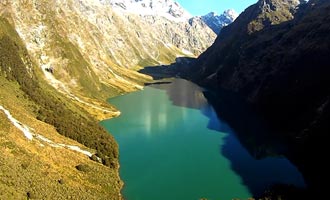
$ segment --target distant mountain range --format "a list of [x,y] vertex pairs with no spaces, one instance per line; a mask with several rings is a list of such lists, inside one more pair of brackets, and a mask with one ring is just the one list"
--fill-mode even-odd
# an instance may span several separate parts
[[192,21],[201,20],[208,26],[217,34],[219,34],[220,30],[231,23],[237,18],[238,14],[234,10],[230,9],[226,10],[223,14],[219,15],[214,12],[211,12],[203,16],[193,16],[176,2],[177,1],[169,0],[164,1],[158,0],[101,0],[102,5],[110,5],[115,11],[128,13],[135,14],[142,16],[160,16],[164,17],[169,20],[179,22],[184,22],[190,20]]
[[224,11],[224,13],[220,15],[216,14],[215,12],[211,12],[201,17],[204,22],[217,34],[219,34],[221,29],[226,26],[232,23],[238,16],[238,14],[233,10],[229,9],[229,10]]

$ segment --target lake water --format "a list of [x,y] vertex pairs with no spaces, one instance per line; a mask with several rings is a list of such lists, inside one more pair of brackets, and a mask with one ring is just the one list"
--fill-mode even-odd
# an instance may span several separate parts
[[227,123],[218,118],[214,110],[205,98],[201,89],[192,83],[179,79],[173,79],[172,83],[147,86],[144,90],[113,98],[108,101],[117,107],[122,113],[120,117],[100,122],[106,129],[113,134],[119,144],[120,158],[120,175],[125,184],[123,191],[124,198],[128,200],[167,200],[171,199],[196,200],[203,198],[210,200],[227,200],[235,198],[246,199],[263,191],[268,186],[275,183],[293,184],[300,187],[304,187],[304,181],[302,176],[296,168],[285,158],[275,154],[257,159],[243,146],[244,142],[238,140],[236,134]]

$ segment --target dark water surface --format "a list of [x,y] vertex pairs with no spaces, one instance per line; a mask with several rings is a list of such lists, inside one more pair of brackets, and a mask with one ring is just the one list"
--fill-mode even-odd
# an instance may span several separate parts
[[[304,184],[303,177],[296,168],[286,158],[282,157],[270,150],[266,152],[268,148],[262,148],[258,146],[258,134],[247,137],[238,137],[233,130],[227,123],[219,118],[204,96],[202,89],[190,82],[174,78],[173,83],[147,86],[145,90],[110,99],[110,103],[116,106],[122,113],[120,117],[102,122],[103,126],[115,136],[120,148],[120,174],[125,184],[123,191],[126,200],[167,200],[171,199],[194,200],[205,198],[212,200],[227,200],[235,198],[246,199],[263,191],[268,186],[275,183],[292,184],[303,188]],[[253,155],[255,151],[245,148],[254,144],[263,151],[262,156]],[[238,114],[237,119],[242,118],[243,122],[250,123]],[[236,113],[231,113],[234,117]]]

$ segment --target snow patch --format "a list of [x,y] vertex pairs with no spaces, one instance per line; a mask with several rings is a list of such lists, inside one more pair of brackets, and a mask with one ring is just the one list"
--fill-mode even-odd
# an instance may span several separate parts
[[[80,147],[72,145],[60,144],[56,143],[53,141],[39,134],[33,133],[33,129],[23,124],[13,117],[9,111],[2,106],[0,104],[0,110],[1,110],[6,114],[8,119],[12,122],[13,125],[21,131],[22,131],[25,137],[29,140],[33,140],[33,138],[34,138],[40,141],[47,143],[49,146],[57,148],[66,148],[76,152],[81,153],[89,157],[91,157],[93,154],[90,152],[86,150],[82,150]],[[40,144],[40,146],[44,146],[44,144]]]
[[219,15],[217,13],[213,12],[208,13],[207,15],[201,16],[201,18],[205,24],[206,24],[217,34],[219,34],[220,30],[224,27],[232,23],[238,16],[238,15],[235,10],[230,9],[224,11],[223,14]]
[[163,43],[165,47],[169,48],[170,49],[171,49],[175,46],[173,44],[169,43]]
[[180,50],[183,52],[181,53],[185,53],[183,54],[193,56],[195,55],[191,52],[185,49]]
[[172,0],[161,1],[159,0],[99,0],[104,5],[110,5],[115,10],[119,12],[125,12],[145,16],[145,15],[160,16],[172,21],[178,22],[187,21],[193,16],[176,2]]
[[32,140],[33,138],[33,134],[30,130],[29,127],[23,124],[14,118],[9,111],[4,108],[4,107],[0,105],[0,110],[1,110],[6,114],[8,119],[10,120],[13,125],[21,131],[22,131],[24,135],[28,140]]
[[93,154],[91,152],[84,150],[83,151],[80,147],[71,145],[66,145],[64,146],[72,150],[83,154],[89,156],[87,157],[91,157]]

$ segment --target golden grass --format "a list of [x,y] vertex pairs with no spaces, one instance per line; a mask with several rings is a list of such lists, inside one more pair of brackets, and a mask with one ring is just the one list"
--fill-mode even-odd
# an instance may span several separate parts
[[[35,199],[121,199],[120,194],[120,190],[122,186],[117,170],[105,166],[91,160],[85,155],[63,148],[54,148],[43,142],[36,140],[28,141],[20,130],[11,124],[4,113],[0,111],[0,199],[27,199],[28,196]],[[53,127],[43,122],[36,120],[33,114],[34,104],[30,102],[26,99],[16,83],[8,81],[0,75],[0,104],[10,111],[15,118],[25,124],[34,129],[36,133],[40,134],[48,138],[57,143],[80,146],[83,150],[88,148],[57,133]],[[78,171],[75,167],[80,164],[87,164],[91,170],[87,172]]]

